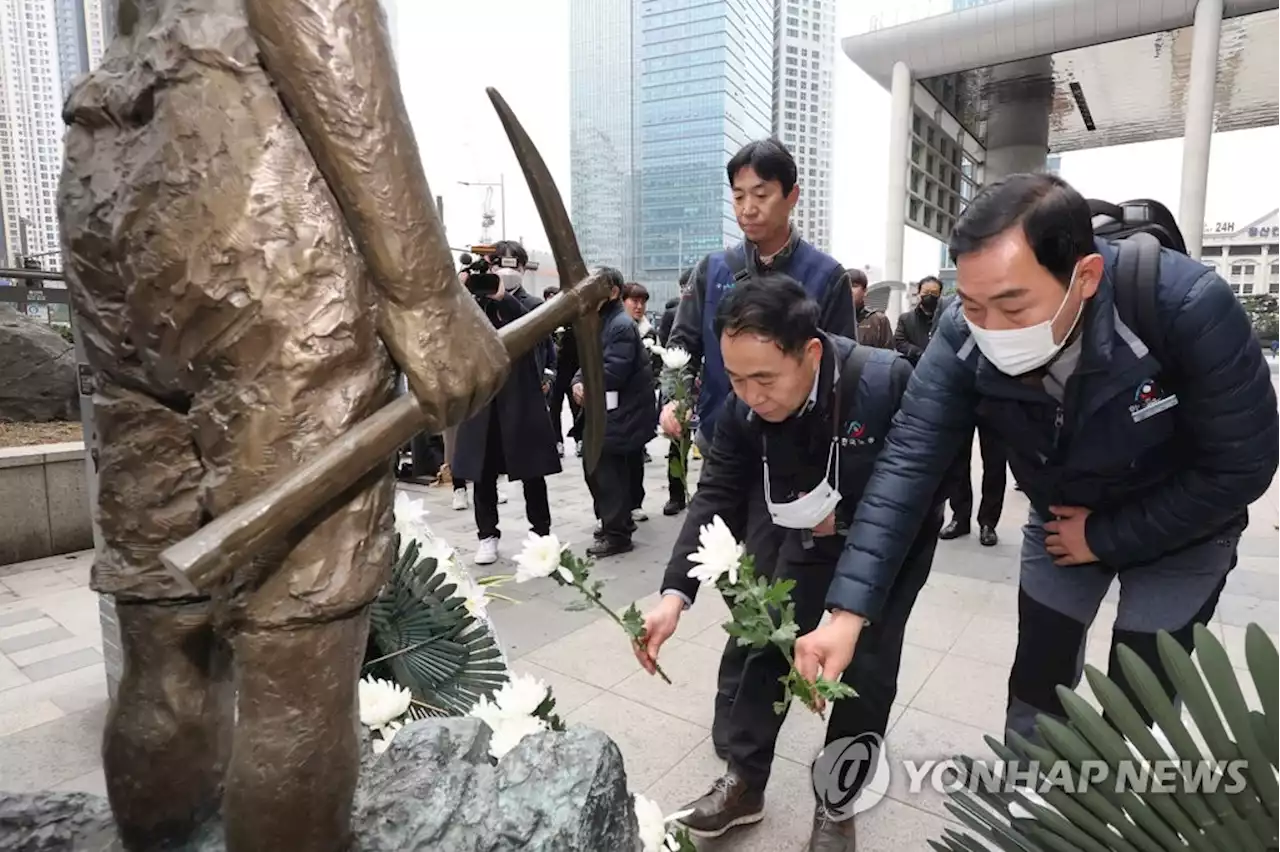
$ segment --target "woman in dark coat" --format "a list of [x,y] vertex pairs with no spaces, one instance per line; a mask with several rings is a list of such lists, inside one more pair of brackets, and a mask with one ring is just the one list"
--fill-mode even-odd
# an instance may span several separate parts
[[[635,527],[632,517],[634,482],[643,476],[643,450],[654,435],[658,416],[654,398],[652,369],[636,323],[624,308],[620,297],[624,283],[620,271],[606,268],[599,273],[612,283],[611,298],[601,309],[602,326],[601,335],[605,371],[606,427],[601,458],[593,474],[586,477],[601,525],[595,544],[586,551],[591,556],[601,558],[630,551],[633,547],[631,535]],[[572,390],[579,400],[582,395],[581,377],[577,376]]]
[[[491,403],[459,428],[452,468],[458,478],[474,482],[473,502],[479,542],[475,562],[480,565],[496,563],[499,532],[497,481],[500,474],[522,482],[531,531],[542,536],[550,533],[551,520],[545,477],[562,471],[556,446],[557,434],[548,411],[542,385],[544,366],[551,361],[545,349],[552,344],[549,337],[544,344],[513,362],[508,379]],[[502,290],[496,295],[477,298],[495,328],[502,328],[542,303],[519,285],[519,277],[504,269]],[[517,259],[516,271],[522,274],[528,257],[519,243],[505,241],[498,243],[496,257],[511,256]]]

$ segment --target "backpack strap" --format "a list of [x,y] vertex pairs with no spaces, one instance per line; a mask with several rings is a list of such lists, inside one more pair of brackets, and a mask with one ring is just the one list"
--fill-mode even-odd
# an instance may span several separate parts
[[1125,322],[1133,325],[1133,329],[1159,362],[1167,364],[1163,354],[1163,332],[1158,321],[1157,298],[1161,245],[1158,239],[1151,234],[1139,232],[1117,242],[1118,253],[1115,292],[1116,306]]
[[752,273],[748,266],[746,244],[741,244],[725,251],[725,261],[735,284],[744,282],[751,277]]
[[849,401],[855,400],[862,375],[868,362],[870,361],[875,348],[864,344],[856,343],[842,365],[840,381],[841,391]]

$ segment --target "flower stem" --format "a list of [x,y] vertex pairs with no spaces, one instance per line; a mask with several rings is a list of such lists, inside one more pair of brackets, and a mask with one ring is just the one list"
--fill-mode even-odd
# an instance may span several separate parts
[[[574,581],[573,585],[590,601],[606,613],[630,636],[630,631],[620,617],[597,595],[588,590],[580,582]],[[656,660],[650,659],[658,675],[668,684],[672,683]]]

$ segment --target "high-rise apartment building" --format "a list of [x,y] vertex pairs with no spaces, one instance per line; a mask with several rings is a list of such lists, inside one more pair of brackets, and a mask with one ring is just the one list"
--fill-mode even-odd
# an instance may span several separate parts
[[102,0],[0,0],[0,263],[7,266],[20,262],[20,256],[33,256],[47,269],[60,268],[56,193],[61,171],[63,126],[60,108],[73,77],[88,71],[99,59],[114,28],[115,3]]
[[830,251],[832,235],[833,183],[834,66],[836,46],[836,0],[774,0],[773,103],[772,124],[775,136],[789,148],[797,162],[800,198],[794,213],[794,225],[804,237],[823,251]]
[[729,156],[748,141],[770,135],[772,92],[772,0],[570,0],[571,95],[571,208],[579,243],[587,263],[617,266],[626,277],[646,283],[657,302],[675,293],[680,269],[740,238],[724,170]]
[[633,131],[634,92],[638,76],[633,37],[638,0],[570,0],[570,111],[571,171],[570,206],[576,234],[584,260],[591,267],[606,265],[619,269],[628,280],[636,277],[637,210],[635,191],[636,140]]

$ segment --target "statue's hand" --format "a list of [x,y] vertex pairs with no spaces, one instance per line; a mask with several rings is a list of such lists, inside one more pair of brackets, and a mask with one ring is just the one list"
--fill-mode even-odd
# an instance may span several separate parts
[[[455,425],[475,414],[494,396],[507,377],[510,367],[510,358],[495,328],[467,290],[459,284],[445,288],[428,306],[418,307],[406,313],[388,308],[383,310],[384,336],[397,362],[405,372],[410,387],[423,409],[434,414],[441,427]],[[401,325],[407,321],[413,321],[412,329]]]

